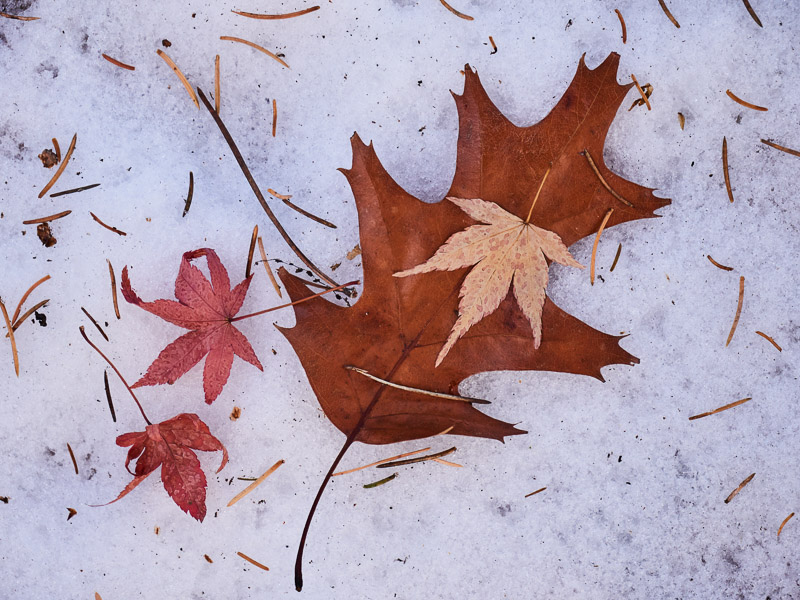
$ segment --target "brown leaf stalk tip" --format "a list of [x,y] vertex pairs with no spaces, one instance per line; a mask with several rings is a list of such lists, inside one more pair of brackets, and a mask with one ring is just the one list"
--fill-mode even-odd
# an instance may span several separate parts
[[474,19],[473,17],[465,14],[457,10],[450,5],[444,0],[440,0],[441,4],[447,9],[458,17],[469,21],[473,21]]
[[590,264],[590,284],[594,286],[595,274],[596,254],[599,243],[600,237],[614,209],[610,208],[606,213],[600,226],[597,232],[593,246]]
[[724,179],[728,196],[731,203],[733,203],[734,199],[731,186],[729,172],[727,141],[725,135],[723,138],[722,153],[723,171]]
[[189,210],[192,202],[193,196],[193,190],[194,186],[193,177],[193,173],[194,172],[190,171],[189,176],[189,186],[185,203],[182,216],[185,217]]
[[67,443],[67,448],[71,459],[73,464],[76,475],[80,474],[79,473],[77,462],[73,451],[69,443]]
[[116,228],[105,223],[101,220],[93,213],[90,210],[90,214],[94,221],[101,225],[103,227],[121,236],[126,236],[126,233]]
[[626,25],[623,17],[619,9],[614,9],[619,19],[621,27],[621,32],[622,40],[623,44],[626,44],[627,38],[627,34]]
[[742,99],[737,96],[728,88],[725,93],[733,100],[741,105],[754,110],[764,112],[768,111],[768,108],[753,104]]
[[588,149],[584,149],[583,153],[592,170],[603,186],[612,196],[624,204],[630,207],[634,205],[614,191],[606,181],[600,172]]
[[249,247],[245,274],[245,278],[249,278],[251,274],[252,263],[255,249],[256,241],[258,237],[258,225],[255,225],[251,235],[251,239]]
[[795,156],[800,157],[800,151],[794,150],[787,147],[782,146],[768,140],[763,139],[759,140],[764,144],[779,150]]
[[732,271],[733,267],[726,266],[719,263],[710,256],[712,255],[707,255],[707,258],[711,264],[712,264],[720,269],[727,271]]
[[719,413],[724,411],[735,407],[745,403],[751,400],[751,396],[743,399],[733,402],[718,408],[711,411],[699,414],[689,417],[690,421],[702,418]]
[[101,334],[106,341],[110,341],[107,335],[99,324],[87,310],[82,306],[81,309],[88,318]]
[[126,70],[135,71],[135,67],[131,65],[122,62],[104,53],[100,55],[106,60],[112,64],[116,66]]
[[51,179],[40,192],[38,196],[41,199],[53,186],[63,173],[74,151],[77,139],[77,132],[73,137],[64,158]]
[[237,552],[237,555],[248,562],[261,569],[269,572],[269,568],[261,563],[255,560],[241,552]]
[[273,273],[270,267],[264,247],[263,242],[261,237],[259,235],[257,242],[260,254],[262,258],[262,264],[263,264],[269,279],[279,298],[282,298],[281,290]]
[[768,341],[780,352],[782,352],[782,349],[780,345],[770,336],[760,331],[758,331],[754,332]]
[[392,468],[398,466],[402,466],[421,462],[430,461],[434,459],[443,457],[456,451],[457,447],[452,447],[448,449],[434,454],[414,458],[378,464],[376,468]]
[[241,43],[249,46],[269,56],[286,68],[290,69],[289,65],[280,57],[259,45],[244,39],[236,37],[228,36],[220,36],[220,40],[227,41],[231,41]]
[[115,315],[118,320],[121,319],[119,308],[117,292],[117,288],[116,279],[112,263],[107,259],[108,266],[109,270],[111,289],[113,306]]
[[539,489],[524,496],[527,498],[537,494],[547,489],[546,487],[543,487]]
[[15,310],[11,319],[11,323],[16,323],[20,312],[22,307],[27,299],[34,290],[40,285],[50,279],[49,273],[37,281],[24,293],[17,306]]
[[778,539],[784,527],[787,523],[795,514],[793,511],[792,513],[787,516],[783,521],[779,527],[777,534]]
[[199,109],[199,103],[196,95],[192,87],[185,76],[170,57],[160,49],[158,49],[157,53],[170,67],[178,77],[190,96],[190,97],[195,104]]
[[272,100],[272,111],[273,109],[272,118],[272,137],[274,138],[276,137],[277,119],[277,103],[275,97]]
[[755,477],[756,473],[753,473],[747,477],[724,501],[725,504],[728,504],[747,484]]
[[387,477],[372,483],[363,485],[363,488],[370,489],[378,487],[395,479],[398,475],[397,473],[393,473],[393,474]]
[[16,376],[19,377],[19,360],[13,326],[12,325],[5,305],[0,299],[0,307],[6,326],[11,346],[12,354]]
[[220,67],[220,56],[216,54],[215,61],[215,86],[214,90],[215,110],[218,114],[220,111],[221,101],[220,94],[221,90]]
[[400,459],[430,450],[430,446],[425,448],[405,453],[399,455],[373,462],[369,464],[343,471],[332,473],[332,477],[348,474],[362,470],[385,463]]
[[669,10],[665,4],[664,0],[658,0],[659,4],[663,11],[676,28],[680,28],[680,24],[678,22]]
[[420,389],[391,382],[375,376],[363,369],[349,365],[345,365],[345,368],[387,386],[402,390],[442,399],[452,400],[474,404],[491,404],[491,402],[486,400],[466,397]]
[[235,10],[230,11],[241,16],[255,19],[266,20],[276,20],[287,19],[297,17],[314,12],[320,9],[320,6],[314,6],[309,8],[289,13],[279,14],[265,14],[253,13]]
[[330,228],[336,229],[338,227],[336,225],[301,208],[293,203],[287,198],[283,198],[282,200],[284,204],[306,217],[314,221]]
[[734,320],[728,337],[726,343],[726,348],[730,343],[736,330],[742,310],[744,293],[744,284],[745,280],[744,276],[740,276],[739,288],[738,303],[736,312]]
[[23,221],[22,225],[30,225],[44,223],[59,219],[68,216],[73,211],[69,210],[65,210],[65,211],[44,217],[37,218]]
[[250,493],[281,466],[286,462],[282,459],[277,462],[253,482],[231,499],[227,505],[227,507],[231,507],[243,498]]

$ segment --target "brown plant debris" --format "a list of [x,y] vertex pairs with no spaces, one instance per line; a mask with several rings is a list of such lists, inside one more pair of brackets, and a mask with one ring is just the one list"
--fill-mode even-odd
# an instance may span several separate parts
[[450,5],[444,0],[440,0],[441,4],[452,13],[460,18],[471,21],[475,19],[471,16],[467,15],[457,10]]
[[220,112],[221,100],[220,96],[221,90],[220,65],[220,56],[216,54],[215,61],[215,83],[214,92],[215,110],[218,114]]
[[648,100],[652,94],[654,90],[652,84],[646,83],[641,89],[643,92],[644,96],[634,100],[628,110],[629,113],[633,108],[638,106],[642,106],[646,104],[646,100]]
[[58,164],[59,160],[59,156],[52,150],[48,149],[44,149],[38,156],[42,163],[44,167],[49,169]]
[[735,407],[745,403],[751,400],[751,397],[748,397],[725,405],[714,410],[699,414],[689,417],[689,421],[695,420],[719,413],[724,411]]
[[[648,110],[653,110],[649,101],[649,94],[647,94],[639,83],[634,74],[631,74],[631,78],[641,96],[641,100],[647,105]],[[650,91],[652,94],[652,86],[650,86]],[[646,87],[650,85],[651,84],[646,84]]]
[[49,197],[54,198],[66,195],[68,195],[85,191],[98,187],[102,184],[96,183],[88,185],[70,189],[50,194]]
[[380,480],[367,484],[363,485],[363,488],[368,489],[375,488],[391,481],[399,475],[397,473],[393,473],[393,474]]
[[730,343],[736,330],[740,317],[742,309],[743,304],[744,290],[744,284],[745,280],[744,276],[740,276],[739,288],[738,303],[736,312],[732,326],[728,337],[726,343],[726,348]]
[[115,409],[113,403],[107,374],[107,370],[104,370],[104,386],[107,400],[110,412],[112,417],[112,421],[116,423],[116,418]]
[[728,504],[747,484],[755,477],[756,473],[752,473],[734,490],[731,493],[724,501],[725,504]]
[[343,471],[337,472],[332,474],[332,477],[348,474],[362,470],[388,462],[400,459],[430,450],[430,447],[420,449],[377,461],[358,467]]
[[616,199],[628,206],[634,208],[633,204],[624,198],[612,189],[600,172],[588,149],[585,148],[582,154],[586,157],[588,163],[595,175],[607,191]]
[[15,310],[11,319],[11,323],[16,323],[20,312],[25,302],[33,291],[39,286],[50,279],[50,275],[48,274],[38,280],[33,284],[29,288],[23,295],[20,300]]
[[726,266],[721,264],[712,258],[711,255],[707,255],[707,258],[711,264],[712,264],[720,269],[727,271],[732,271],[733,267]]
[[112,297],[112,301],[115,315],[118,320],[121,318],[118,301],[116,279],[113,267],[109,260],[107,259],[108,266],[109,270],[111,289]]
[[273,465],[265,472],[243,490],[236,495],[228,502],[227,507],[231,507],[243,498],[250,493],[281,466],[286,462],[282,458]]
[[623,244],[619,243],[615,256],[615,257],[610,268],[609,272],[613,272],[615,268],[620,257],[622,245]]
[[246,279],[250,278],[251,274],[252,264],[256,243],[258,236],[258,225],[255,225],[252,232],[251,237],[248,253],[245,275]]
[[[51,299],[46,299],[39,302],[29,309],[16,320],[12,319],[12,329],[15,331],[33,314],[48,303]],[[7,333],[5,337],[10,337]]]
[[276,99],[272,98],[272,137],[274,138],[276,137],[277,119],[277,104]]
[[755,333],[760,336],[767,340],[769,342],[780,352],[782,352],[782,349],[780,345],[770,336],[760,331],[756,331]]
[[724,179],[728,196],[731,203],[735,202],[734,201],[734,197],[732,191],[730,180],[729,169],[728,157],[727,142],[725,135],[723,138],[722,153],[723,171]]
[[79,473],[77,462],[73,451],[69,443],[67,443],[67,447],[70,457],[72,461],[73,465],[76,475],[80,474]]
[[243,559],[257,567],[266,571],[269,571],[269,568],[241,552],[236,553]]
[[591,256],[590,267],[590,281],[591,285],[594,285],[595,277],[595,269],[597,249],[599,244],[600,237],[606,225],[614,210],[612,207],[606,213],[597,232],[594,242]]
[[768,108],[753,104],[742,99],[737,96],[728,88],[725,93],[733,100],[741,105],[754,110],[766,112]]
[[495,54],[498,52],[498,48],[493,38],[494,37],[490,35],[489,37],[489,41],[493,49],[491,53],[489,54]]
[[795,514],[796,513],[792,512],[785,518],[781,524],[778,529],[777,535],[778,539],[784,527],[787,523]]
[[748,0],[742,0],[748,12],[752,18],[758,26],[764,28],[759,18]]
[[213,564],[213,560],[210,558],[208,554],[205,554],[203,555],[205,559],[208,563]]
[[14,20],[25,21],[30,21],[39,20],[41,17],[34,17],[15,15],[3,12],[0,12],[0,17],[6,18]]
[[338,227],[336,225],[301,208],[293,203],[287,198],[283,198],[282,200],[284,204],[306,217],[314,221],[330,228],[336,229]]
[[361,249],[359,244],[357,244],[353,249],[349,251],[346,255],[347,260],[352,260],[361,254]]
[[432,397],[469,403],[478,404],[491,404],[491,402],[486,400],[459,396],[455,395],[425,390],[399,384],[382,379],[370,373],[363,369],[348,365],[344,368],[355,372],[375,381],[387,386],[406,391]]
[[685,126],[685,116],[680,112],[678,112],[678,119],[681,130],[683,131]]
[[157,53],[170,67],[180,80],[192,100],[199,109],[199,103],[193,88],[189,83],[187,79],[171,58],[164,52],[160,49],[157,49]]
[[795,156],[800,157],[800,151],[791,149],[787,147],[782,146],[768,140],[763,139],[759,140],[764,144],[779,150]]
[[621,27],[621,32],[622,40],[623,44],[626,44],[627,38],[627,33],[626,24],[622,15],[619,9],[614,9],[619,19]]
[[676,28],[680,28],[680,24],[678,22],[669,10],[665,4],[664,0],[658,0],[659,4],[663,11]]
[[99,324],[87,310],[83,307],[80,308],[88,318],[101,334],[106,341],[110,341],[107,335]]
[[112,64],[116,66],[126,70],[135,71],[135,67],[131,65],[122,62],[104,53],[100,55],[106,60]]
[[52,137],[52,141],[53,145],[56,155],[57,162],[61,162],[61,153],[59,144],[57,139]]
[[456,451],[457,447],[452,447],[448,449],[434,454],[414,458],[382,463],[376,466],[376,468],[389,468],[433,460],[437,458],[441,458]]
[[99,219],[95,214],[90,211],[90,215],[92,216],[93,220],[105,228],[121,236],[125,236],[128,234],[120,230],[115,227],[108,225]]
[[259,45],[244,39],[236,37],[228,36],[220,36],[220,40],[227,41],[231,41],[241,43],[249,46],[269,56],[282,65],[288,69],[290,68],[288,64],[280,57]]
[[268,193],[274,197],[281,200],[288,200],[292,198],[292,195],[281,194],[270,188],[267,189]]
[[257,242],[260,254],[262,258],[262,262],[264,266],[269,279],[279,298],[282,298],[282,294],[279,286],[270,266],[266,254],[263,243],[262,239],[259,235]]
[[4,303],[0,299],[0,309],[2,313],[8,333],[8,336],[10,340],[12,355],[16,376],[19,377],[19,360],[13,326],[9,318],[7,310]]
[[68,512],[67,521],[68,521],[77,514],[77,511],[73,508],[68,508],[70,507],[67,508]]
[[189,210],[192,202],[193,196],[193,190],[194,186],[193,177],[193,173],[194,172],[190,171],[189,176],[189,186],[185,203],[182,216],[185,217]]
[[231,413],[229,417],[231,421],[235,421],[239,419],[243,410],[240,407],[234,406]]
[[37,198],[41,199],[53,186],[63,173],[74,151],[77,139],[77,132],[73,137],[69,146],[66,154],[61,162],[57,171],[56,171],[51,179],[39,193]]
[[434,462],[450,467],[463,468],[463,465],[445,460],[440,458],[434,458],[433,461]]
[[45,223],[65,217],[71,214],[72,210],[65,210],[65,211],[44,217],[27,220],[23,221],[23,225],[30,225],[34,224]]
[[41,242],[45,247],[50,247],[54,246],[57,242],[57,240],[53,234],[48,223],[40,223],[37,227],[37,235]]
[[264,20],[276,20],[287,19],[302,16],[316,11],[320,9],[320,6],[314,6],[309,8],[293,12],[281,14],[263,14],[232,10],[233,13],[250,18]]
[[541,492],[546,490],[547,488],[545,487],[543,487],[539,489],[524,496],[527,498],[540,493]]

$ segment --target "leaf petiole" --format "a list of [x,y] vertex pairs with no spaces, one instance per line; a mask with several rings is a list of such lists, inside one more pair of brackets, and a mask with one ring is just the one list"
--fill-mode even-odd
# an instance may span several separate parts
[[245,319],[257,316],[302,303],[313,299],[328,293],[337,291],[347,287],[360,284],[360,280],[356,280],[330,288],[318,293],[293,302],[277,306],[253,313],[236,317],[230,319],[231,323]]

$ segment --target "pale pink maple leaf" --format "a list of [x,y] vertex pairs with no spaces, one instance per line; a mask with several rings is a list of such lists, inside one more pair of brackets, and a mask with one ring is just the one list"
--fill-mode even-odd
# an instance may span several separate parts
[[[132,289],[126,266],[122,274],[121,289],[125,299],[173,324],[191,330],[165,347],[146,372],[132,387],[161,384],[171,384],[207,356],[203,376],[203,382],[206,402],[210,404],[218,397],[229,377],[234,354],[263,371],[262,366],[246,337],[231,322],[241,308],[246,296],[252,276],[245,279],[231,290],[227,272],[214,250],[202,248],[183,255],[175,286],[175,295],[178,301],[163,299],[145,303]],[[202,256],[206,257],[211,278],[211,283],[191,261]]]

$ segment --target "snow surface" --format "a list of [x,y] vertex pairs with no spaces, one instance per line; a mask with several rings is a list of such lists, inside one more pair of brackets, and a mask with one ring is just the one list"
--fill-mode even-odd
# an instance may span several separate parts
[[[620,78],[653,83],[652,111],[622,107],[607,139],[606,160],[616,172],[673,200],[660,219],[626,224],[605,232],[598,253],[598,282],[590,287],[588,273],[554,266],[549,293],[561,307],[605,332],[630,332],[622,345],[642,360],[639,366],[605,368],[605,383],[580,376],[532,372],[483,374],[464,382],[461,393],[493,400],[487,412],[530,431],[503,443],[453,437],[462,470],[429,463],[403,469],[395,482],[368,491],[361,486],[381,477],[371,470],[335,479],[323,498],[306,547],[305,598],[800,598],[799,522],[794,518],[777,539],[778,524],[799,507],[797,370],[800,334],[795,291],[800,283],[797,188],[798,159],[758,143],[762,137],[799,147],[800,2],[751,0],[765,27],[754,24],[741,2],[667,2],[682,26],[676,30],[655,1],[450,0],[475,21],[460,20],[435,0],[320,0],[320,11],[288,21],[253,21],[229,11],[287,12],[312,5],[304,2],[147,2],[0,0],[0,11],[42,17],[29,23],[0,18],[0,294],[12,308],[31,282],[51,274],[26,304],[49,297],[46,328],[27,322],[17,333],[22,372],[15,378],[8,343],[0,345],[0,497],[0,598],[69,598],[294,598],[292,570],[298,540],[313,494],[344,438],[325,418],[288,343],[271,324],[292,325],[290,311],[241,324],[266,368],[263,374],[238,359],[224,393],[212,407],[203,404],[200,368],[171,385],[141,389],[140,397],[155,420],[195,411],[228,446],[232,462],[219,476],[209,475],[208,516],[201,525],[178,510],[154,475],[120,503],[99,509],[130,481],[114,437],[143,425],[119,380],[109,373],[119,421],[111,423],[102,382],[103,361],[78,337],[81,323],[132,381],[179,330],[123,302],[119,321],[113,317],[106,262],[129,266],[138,291],[147,299],[169,296],[182,252],[206,245],[216,249],[236,280],[242,276],[252,226],[258,224],[272,258],[294,259],[264,215],[208,113],[198,109],[156,51],[166,37],[169,53],[193,84],[212,90],[214,55],[222,56],[222,112],[257,180],[338,224],[337,231],[318,226],[275,201],[272,206],[301,247],[321,266],[342,262],[340,280],[359,277],[361,260],[344,258],[359,240],[353,198],[338,168],[350,166],[350,134],[373,140],[380,158],[400,184],[427,201],[442,198],[454,173],[457,118],[450,90],[461,91],[463,64],[476,66],[491,97],[516,124],[531,124],[545,115],[567,87],[582,53],[592,68],[613,50],[621,54]],[[63,152],[76,131],[78,149],[54,191],[100,182],[99,189],[53,199],[35,197],[50,175],[36,157],[57,136]],[[52,224],[58,245],[46,249],[23,221],[67,209],[73,214]],[[422,446],[415,442],[389,447],[354,446],[343,465],[354,466]],[[245,310],[278,303],[259,264]],[[224,508],[232,496],[281,457],[287,464],[236,506]],[[218,40],[221,35],[242,37],[284,54],[291,71],[244,45]],[[739,274],[746,276],[744,310],[731,346],[724,346],[736,307]],[[735,204],[726,199],[720,154],[727,135]],[[688,417],[749,395],[752,402],[692,423]],[[724,94],[727,88],[770,111],[756,112],[737,105]],[[101,341],[80,306],[105,323],[111,342]],[[190,169],[196,177],[192,209],[181,218]],[[757,476],[729,505],[723,499],[752,471]],[[129,234],[119,237],[92,222],[89,211]],[[571,247],[576,258],[588,263],[591,239]],[[103,52],[137,67],[123,71],[100,58]],[[271,567],[269,574],[240,559],[238,550]],[[616,7],[627,21],[628,44],[622,45]],[[277,138],[270,137],[273,97],[278,105]],[[781,354],[754,331],[771,334],[784,348]],[[708,254],[736,270],[723,272],[706,261]],[[203,454],[200,460],[211,473],[220,457]],[[74,449],[81,475],[74,474],[66,443]],[[620,242],[623,253],[613,274],[608,269]],[[235,405],[243,412],[235,423],[228,416]]]

